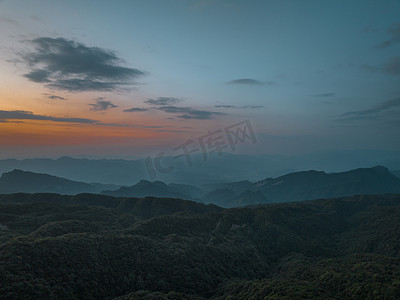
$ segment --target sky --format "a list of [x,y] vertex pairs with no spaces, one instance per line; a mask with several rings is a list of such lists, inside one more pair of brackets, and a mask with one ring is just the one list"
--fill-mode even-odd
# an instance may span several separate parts
[[0,158],[23,157],[57,157],[65,155],[88,157],[140,157],[162,151],[169,154],[187,141],[197,141],[206,135],[221,134],[236,124],[249,124],[256,139],[240,144],[235,151],[250,154],[290,154],[359,149],[400,151],[400,0],[373,1],[363,0],[308,1],[230,0],[170,0],[94,1],[0,0]]

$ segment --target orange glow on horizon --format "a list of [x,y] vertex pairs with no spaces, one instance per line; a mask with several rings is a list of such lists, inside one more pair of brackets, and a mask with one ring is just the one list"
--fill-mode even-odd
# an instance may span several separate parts
[[154,129],[148,128],[122,127],[91,124],[85,124],[63,123],[47,121],[42,121],[28,120],[23,122],[16,122],[10,121],[6,123],[0,123],[0,145],[17,145],[21,146],[26,145],[73,145],[96,144],[125,143],[124,141],[144,140],[158,138],[165,138],[171,134],[167,132],[158,132]]

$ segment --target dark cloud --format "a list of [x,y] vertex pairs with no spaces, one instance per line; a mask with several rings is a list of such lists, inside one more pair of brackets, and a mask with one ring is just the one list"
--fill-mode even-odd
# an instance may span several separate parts
[[30,73],[22,75],[25,77],[34,82],[41,83],[45,83],[50,82],[50,81],[48,77],[52,74],[49,71],[41,69],[32,69]]
[[253,79],[243,78],[244,79],[239,79],[228,81],[227,84],[247,85],[251,85],[255,86],[255,85],[259,86],[266,85],[273,85],[277,84],[273,81],[270,81],[264,82],[257,80]]
[[390,38],[382,43],[377,47],[381,48],[386,48],[394,45],[398,43],[400,43],[400,23],[396,23],[398,24],[393,24],[387,31],[391,36]]
[[34,50],[20,55],[25,63],[26,63],[30,70],[25,77],[32,81],[44,83],[47,87],[62,90],[66,90],[71,92],[92,91],[115,91],[135,83],[132,81],[146,74],[144,72],[137,69],[120,66],[124,62],[112,51],[96,47],[89,47],[81,43],[75,41],[62,38],[57,38],[41,37],[27,42],[34,46]]
[[155,109],[160,110],[166,112],[166,113],[179,114],[181,114],[176,117],[184,119],[197,119],[201,120],[208,119],[212,119],[216,116],[219,116],[226,115],[226,113],[209,111],[201,110],[197,110],[190,107],[186,107],[166,106],[162,106]]
[[393,58],[383,66],[383,72],[384,72],[391,75],[400,75],[400,55],[399,57],[395,57]]
[[100,98],[95,99],[96,101],[96,103],[94,103],[88,104],[93,107],[89,109],[91,110],[96,111],[104,111],[109,109],[112,108],[119,107],[115,105],[112,102],[104,100],[104,98],[102,97]]
[[12,121],[4,120],[0,119],[0,123],[16,123],[21,124],[19,123],[24,123],[26,122],[20,121]]
[[197,110],[193,110],[185,114],[176,116],[179,118],[186,119],[196,119],[200,120],[209,119],[213,119],[215,116],[220,115],[227,115],[224,113],[215,112],[207,111]]
[[168,113],[186,113],[192,110],[193,109],[189,107],[185,107],[169,106],[163,106],[156,109],[161,110]]
[[141,108],[135,107],[133,108],[122,110],[125,112],[144,112],[150,110],[146,108]]
[[156,99],[149,99],[145,101],[144,102],[151,105],[161,106],[177,104],[177,103],[182,102],[182,100],[177,98],[171,97],[160,97]]
[[225,108],[230,109],[228,108],[241,109],[252,109],[263,108],[263,106],[261,105],[249,105],[243,106],[227,105],[216,105],[213,107],[220,108]]
[[400,96],[399,98],[395,98],[390,100],[385,101],[372,107],[368,109],[356,111],[348,112],[341,115],[338,120],[347,120],[358,119],[373,118],[377,116],[377,114],[381,113],[382,112],[387,111],[393,108],[400,107]]
[[59,96],[51,94],[45,93],[44,94],[48,99],[55,100],[67,100],[66,98]]
[[33,114],[32,112],[28,111],[17,110],[13,111],[8,111],[0,110],[0,120],[40,120],[59,122],[72,123],[93,124],[99,122],[96,120],[89,119],[83,118],[74,118],[56,117],[40,115]]
[[331,97],[337,95],[334,93],[330,92],[328,93],[315,94],[312,96],[317,97]]
[[63,97],[62,97],[54,95],[51,95],[47,98],[55,100],[67,100]]

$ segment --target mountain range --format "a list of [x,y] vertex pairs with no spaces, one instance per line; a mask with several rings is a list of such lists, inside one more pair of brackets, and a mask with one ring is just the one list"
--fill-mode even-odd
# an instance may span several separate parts
[[234,207],[277,202],[287,202],[368,194],[400,193],[400,179],[384,167],[378,166],[370,168],[364,168],[338,173],[328,173],[312,170],[287,174],[276,178],[269,178],[256,182],[245,181],[233,182],[224,182],[197,186],[185,184],[167,183],[159,181],[153,181],[141,180],[136,184],[126,187],[120,187],[115,185],[93,184],[73,181],[49,175],[17,170],[3,174],[0,179],[0,193],[14,193],[18,192],[35,193],[41,192],[67,194],[90,193],[101,193],[105,195],[120,197],[136,197],[140,198],[148,196],[166,198],[176,198],[195,201],[208,204],[212,203],[222,207]]
[[345,172],[328,174],[321,171],[309,171],[292,173],[276,178],[269,178],[254,184],[254,188],[261,191],[268,196],[271,201],[276,202],[296,201],[307,200],[322,198],[331,198],[363,194],[400,193],[400,179],[392,174],[387,168],[380,166],[369,168],[361,168]]
[[[150,177],[144,159],[94,159],[63,157],[56,159],[43,158],[21,159],[6,159],[0,160],[0,173],[8,172],[17,169],[56,176],[79,182],[94,182],[127,186],[144,179],[152,181],[156,180],[171,183],[199,185],[223,182],[236,182],[246,180],[253,182],[259,181],[269,177],[275,178],[293,172],[312,169],[317,170],[324,170],[329,173],[365,167],[372,167],[376,165],[386,166],[391,170],[400,170],[400,152],[396,151],[359,150],[355,151],[342,151],[318,152],[305,155],[247,155],[228,153],[223,153],[221,157],[216,153],[210,153],[205,162],[202,154],[191,154],[192,166],[188,166],[184,158],[179,159],[167,156],[163,158],[163,165],[174,167],[173,171],[165,173],[157,173],[155,178]],[[155,157],[150,152],[149,157]]]

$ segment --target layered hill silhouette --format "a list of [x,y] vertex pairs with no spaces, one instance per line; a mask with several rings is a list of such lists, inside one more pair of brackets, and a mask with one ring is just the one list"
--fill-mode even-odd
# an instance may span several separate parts
[[96,192],[97,190],[95,187],[89,184],[70,180],[46,174],[35,173],[16,169],[10,172],[3,173],[0,179],[0,193],[14,193],[19,192],[38,193],[42,192],[66,194],[74,194],[86,192]]
[[379,166],[371,168],[364,168],[338,173],[326,173],[322,171],[306,171],[292,173],[275,178],[270,178],[254,183],[249,181],[225,182],[196,186],[192,185],[171,183],[167,184],[163,182],[142,180],[132,186],[120,187],[114,185],[94,184],[73,181],[49,175],[17,170],[5,173],[0,177],[0,193],[13,193],[20,192],[35,193],[39,192],[48,193],[72,194],[85,193],[101,193],[105,195],[119,197],[135,197],[140,198],[147,197],[176,198],[195,201],[207,204],[212,203],[222,207],[235,207],[276,202],[283,202],[309,200],[324,198],[331,198],[367,194],[400,193],[400,179],[384,167]]
[[152,182],[145,180],[141,180],[136,184],[129,187],[122,187],[117,190],[113,191],[109,190],[102,191],[102,194],[113,196],[141,197],[151,196],[156,197],[181,198],[182,199],[191,199],[191,197],[180,191],[180,185],[170,186],[160,181],[156,181]]
[[380,166],[371,168],[361,168],[345,172],[328,174],[321,171],[309,171],[292,173],[276,178],[271,178],[255,183],[253,188],[263,192],[271,202],[280,202],[309,200],[321,198],[330,198],[363,194],[400,193],[400,179],[392,174],[387,168]]
[[[170,156],[163,159],[163,164],[174,167],[174,171],[166,174],[158,174],[154,180],[199,185],[222,182],[236,182],[241,180],[258,181],[268,177],[277,177],[292,172],[310,169],[324,170],[328,172],[338,172],[366,166],[383,165],[394,170],[400,170],[400,151],[340,151],[313,153],[306,155],[291,156],[279,155],[241,155],[229,153],[225,153],[221,156],[216,153],[209,153],[208,160],[204,161],[202,153],[190,155],[194,164],[190,167],[183,161]],[[121,159],[81,159],[69,157],[63,157],[56,159],[38,158],[18,160],[14,159],[6,159],[0,160],[0,173],[9,172],[16,169],[48,174],[80,182],[124,185],[129,186],[143,179],[149,179],[144,159],[125,160]]]
[[167,184],[158,181],[154,182],[142,181],[130,187],[123,187],[116,191],[104,191],[103,193],[108,195],[142,197],[146,196],[165,197],[174,197],[199,201],[205,203],[212,203],[224,207],[233,207],[274,202],[283,202],[309,200],[324,198],[329,198],[367,194],[400,193],[400,179],[390,172],[387,168],[380,166],[370,168],[362,168],[340,173],[326,173],[322,171],[308,171],[292,173],[275,178],[270,178],[254,183],[249,181],[231,182],[226,182],[214,184],[202,185],[197,188],[189,185]]
[[117,198],[104,195],[82,194],[74,196],[51,194],[10,194],[0,196],[0,262],[0,292],[2,299],[245,299],[398,299],[400,295],[399,275],[400,265],[400,195],[364,195],[343,198],[261,205],[243,208],[224,209],[214,206],[176,199],[144,198]]
[[51,193],[68,194],[91,193],[97,193],[106,188],[116,188],[119,186],[111,184],[87,183],[70,180],[51,175],[19,170],[16,169],[10,172],[3,173],[0,179],[0,193],[15,193],[19,192],[34,193]]

